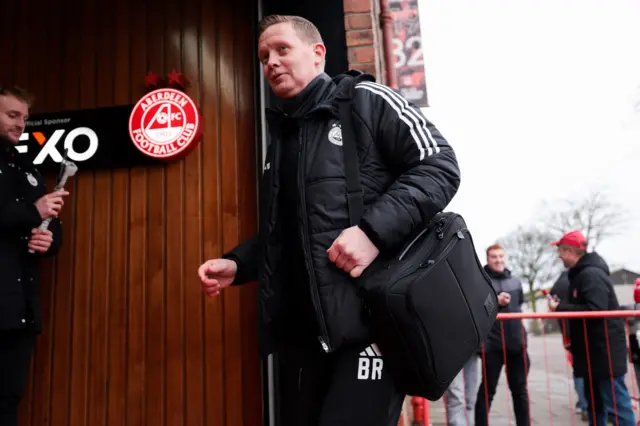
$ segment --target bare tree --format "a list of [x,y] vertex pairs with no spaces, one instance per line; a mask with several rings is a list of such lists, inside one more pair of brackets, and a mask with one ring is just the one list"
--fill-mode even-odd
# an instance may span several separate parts
[[561,269],[556,252],[550,244],[553,240],[552,235],[535,226],[523,227],[522,226],[503,238],[500,242],[505,248],[509,268],[518,276],[527,283],[530,302],[533,311],[536,311],[535,297],[536,291],[541,285],[548,282],[559,274]]
[[548,210],[545,221],[546,228],[558,238],[565,233],[576,229],[582,231],[587,239],[590,249],[594,250],[603,240],[620,234],[629,220],[627,213],[621,205],[614,202],[601,190],[595,190],[585,196],[565,200],[553,208]]

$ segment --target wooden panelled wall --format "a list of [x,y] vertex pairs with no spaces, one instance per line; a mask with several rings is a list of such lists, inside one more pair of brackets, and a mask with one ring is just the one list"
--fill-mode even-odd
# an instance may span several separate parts
[[198,149],[179,163],[158,167],[81,172],[68,187],[72,195],[62,211],[64,247],[59,256],[43,265],[43,302],[44,330],[38,341],[28,390],[21,407],[22,426],[261,425],[260,369],[255,332],[255,286],[229,289],[220,299],[204,299],[196,272],[201,260],[217,256],[256,232],[256,167],[252,13],[251,0],[2,0],[0,8],[0,82],[22,84],[37,96],[32,112],[47,112],[135,103],[144,92],[144,77],[149,70],[164,76],[174,68],[185,73],[193,86],[186,91],[199,103],[204,119],[204,137]]

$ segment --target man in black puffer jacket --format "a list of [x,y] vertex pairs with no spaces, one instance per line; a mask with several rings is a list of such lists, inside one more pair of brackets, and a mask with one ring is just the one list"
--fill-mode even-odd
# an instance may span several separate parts
[[[289,410],[297,409],[299,417],[283,423],[299,425],[319,425],[384,426],[397,423],[404,395],[395,391],[391,378],[383,370],[382,356],[371,338],[365,312],[353,282],[380,252],[399,250],[417,229],[422,227],[449,204],[460,184],[460,175],[454,152],[435,127],[414,107],[396,92],[383,85],[374,83],[371,76],[354,71],[331,78],[324,73],[325,48],[316,27],[304,18],[288,16],[270,16],[262,20],[258,48],[265,75],[273,91],[283,102],[267,113],[271,143],[267,151],[260,191],[260,224],[258,236],[243,243],[219,259],[208,260],[199,268],[199,275],[206,293],[213,297],[229,285],[258,281],[259,337],[263,356],[276,351],[297,368],[298,401],[288,405]],[[353,88],[353,128],[356,139],[365,206],[365,211],[358,226],[350,228],[338,100]]]
[[[584,390],[588,405],[589,425],[606,426],[609,416],[617,417],[613,423],[622,426],[635,426],[636,422],[624,376],[627,372],[627,353],[625,322],[624,318],[595,318],[591,319],[571,318],[569,322],[571,340],[570,345],[575,376],[584,378]],[[552,244],[558,247],[559,258],[569,270],[568,277],[570,282],[567,300],[562,300],[555,296],[549,301],[549,311],[573,312],[619,310],[620,306],[611,281],[609,268],[604,259],[595,252],[587,253],[587,240],[580,231],[571,231]]]
[[[520,320],[504,320],[495,322],[484,343],[483,364],[483,379],[478,391],[475,412],[475,426],[488,425],[488,415],[496,390],[501,372],[506,360],[507,367],[506,371],[509,388],[511,392],[517,426],[530,425],[529,402],[527,387],[527,377],[530,366],[530,360],[526,348],[527,344],[526,333]],[[504,248],[498,243],[487,248],[487,264],[484,269],[490,277],[497,294],[500,307],[500,313],[522,313],[521,306],[524,302],[524,295],[520,279],[512,275],[510,271],[505,266],[505,255]]]

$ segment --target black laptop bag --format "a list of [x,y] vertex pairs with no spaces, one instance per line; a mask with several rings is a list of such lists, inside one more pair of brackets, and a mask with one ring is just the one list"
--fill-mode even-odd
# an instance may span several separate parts
[[[440,398],[468,360],[479,350],[497,316],[497,297],[490,280],[478,259],[471,235],[462,217],[454,212],[440,212],[407,243],[400,253],[380,255],[354,283],[358,288],[358,292],[368,310],[373,336],[383,356],[385,368],[392,376],[398,390],[408,395],[423,397],[433,401]],[[350,225],[357,225],[364,209],[357,154],[357,148],[352,125],[352,102],[350,96],[340,100],[340,115],[349,207]]]

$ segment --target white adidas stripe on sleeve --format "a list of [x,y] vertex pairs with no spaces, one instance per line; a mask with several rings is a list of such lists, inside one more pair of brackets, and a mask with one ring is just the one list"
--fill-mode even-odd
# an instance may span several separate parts
[[399,118],[409,127],[412,136],[420,153],[420,160],[424,159],[426,149],[426,155],[429,156],[440,151],[439,147],[427,125],[426,119],[409,105],[408,101],[391,89],[386,86],[372,82],[362,82],[355,85],[356,89],[365,89],[379,96],[386,101],[393,110],[397,113]]

